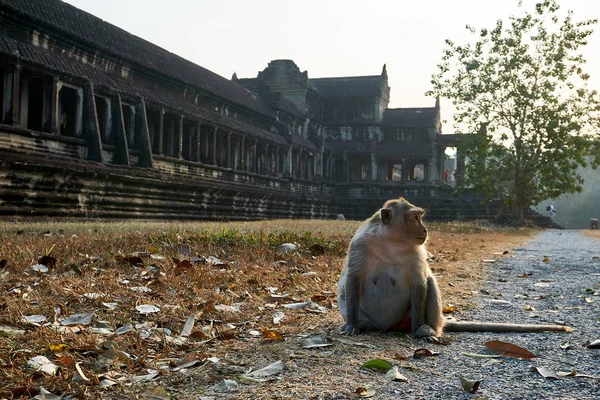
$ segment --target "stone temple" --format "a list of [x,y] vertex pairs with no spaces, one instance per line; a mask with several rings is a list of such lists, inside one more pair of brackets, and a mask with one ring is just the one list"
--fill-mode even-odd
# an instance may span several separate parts
[[[374,66],[374,76],[312,78],[291,60],[273,60],[255,77],[227,79],[59,0],[0,0],[0,110],[0,216],[195,219],[328,218],[340,213],[349,218],[363,218],[373,213],[386,199],[402,196],[429,209],[433,218],[454,218],[458,212],[468,217],[473,205],[456,198],[446,176],[445,148],[456,146],[456,135],[442,135],[439,102],[424,108],[391,108],[386,66]],[[461,180],[461,161],[451,166],[451,180]]]

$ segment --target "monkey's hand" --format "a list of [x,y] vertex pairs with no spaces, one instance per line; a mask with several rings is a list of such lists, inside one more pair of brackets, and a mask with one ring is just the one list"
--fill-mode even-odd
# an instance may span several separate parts
[[360,329],[355,325],[354,324],[344,323],[341,327],[339,332],[343,335],[351,335],[358,334],[360,333]]
[[426,340],[427,342],[432,343],[436,343],[439,341],[435,335],[435,331],[429,326],[424,324],[420,326],[414,334],[415,338],[422,338]]

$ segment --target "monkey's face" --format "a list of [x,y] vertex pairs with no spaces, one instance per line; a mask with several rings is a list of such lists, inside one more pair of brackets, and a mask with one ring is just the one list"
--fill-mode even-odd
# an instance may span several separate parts
[[424,210],[417,208],[407,210],[404,214],[404,225],[406,233],[407,239],[419,245],[424,244],[428,237],[428,232],[422,221],[422,218],[424,214]]
[[380,211],[381,220],[384,225],[388,227],[388,231],[391,237],[395,237],[397,241],[405,244],[414,245],[420,245],[424,244],[428,236],[428,232],[422,221],[424,210],[409,203],[402,199],[402,201],[387,202],[384,207]]

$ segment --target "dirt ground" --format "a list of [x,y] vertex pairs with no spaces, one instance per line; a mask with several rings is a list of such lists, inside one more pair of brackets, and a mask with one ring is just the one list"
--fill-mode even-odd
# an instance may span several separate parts
[[[38,394],[40,386],[56,395],[70,395],[74,398],[153,398],[157,399],[240,398],[360,398],[358,393],[372,381],[372,375],[359,368],[364,362],[377,358],[406,360],[422,343],[394,333],[343,337],[337,333],[342,320],[337,309],[335,289],[349,240],[359,223],[348,221],[264,221],[249,223],[168,223],[146,222],[112,223],[0,223],[0,398],[29,398]],[[485,223],[457,223],[429,224],[431,235],[427,245],[432,257],[430,264],[439,281],[448,315],[456,316],[474,306],[473,299],[490,260],[511,256],[511,249],[528,240],[535,232],[528,229],[499,228]],[[257,378],[239,376],[279,361],[271,375]],[[329,348],[303,348],[304,338],[322,336]],[[296,249],[284,253],[278,249],[284,243],[295,243]],[[43,368],[31,361],[38,356],[47,357]],[[236,386],[227,390],[225,383]]]

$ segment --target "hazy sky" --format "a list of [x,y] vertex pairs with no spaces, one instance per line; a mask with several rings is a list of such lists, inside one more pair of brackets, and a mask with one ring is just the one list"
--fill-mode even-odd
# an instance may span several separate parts
[[[517,6],[518,0],[430,0],[426,1],[384,0],[204,0],[67,0],[67,2],[229,79],[235,71],[239,77],[254,77],[273,59],[293,59],[302,71],[307,70],[310,78],[341,76],[374,75],[381,73],[383,64],[387,64],[391,96],[390,107],[408,107],[433,106],[434,100],[423,95],[430,87],[431,76],[441,58],[445,38],[462,44],[471,38],[464,26],[468,24],[476,28],[492,28],[497,20],[522,13]],[[600,25],[596,25],[588,45],[584,50],[588,63],[585,69],[591,75],[590,86],[600,90]],[[562,10],[572,9],[576,20],[600,18],[600,0],[561,0]],[[442,119],[451,120],[451,106],[442,100]],[[523,7],[529,11],[536,0],[523,0]],[[451,134],[451,125],[446,125],[443,132]]]

